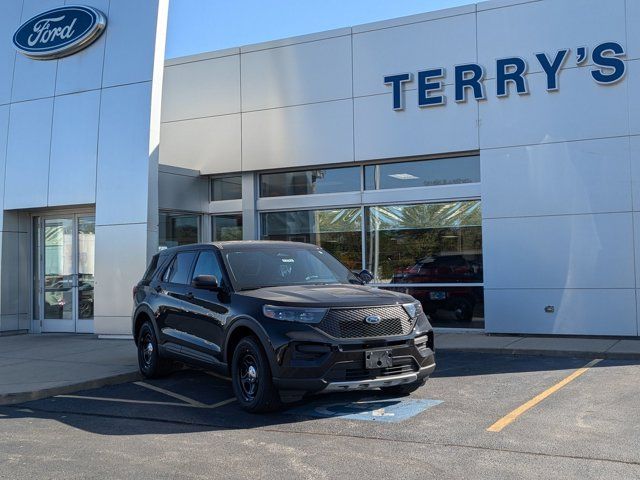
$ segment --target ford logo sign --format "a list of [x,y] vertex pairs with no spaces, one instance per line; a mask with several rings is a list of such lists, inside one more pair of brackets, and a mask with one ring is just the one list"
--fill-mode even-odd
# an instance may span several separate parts
[[381,317],[377,315],[372,315],[365,317],[364,321],[368,324],[375,325],[375,324],[379,324],[381,321]]
[[13,37],[13,42],[17,50],[24,55],[33,59],[46,60],[59,58],[70,55],[88,46],[100,36],[106,27],[106,18],[104,14],[95,8],[84,6],[65,6],[44,12],[28,20],[18,28]]

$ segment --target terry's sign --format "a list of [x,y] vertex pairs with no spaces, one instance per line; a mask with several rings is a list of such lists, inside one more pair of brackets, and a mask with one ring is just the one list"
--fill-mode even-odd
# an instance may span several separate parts
[[[609,85],[619,81],[625,76],[626,66],[622,58],[625,54],[624,48],[617,42],[605,42],[596,46],[590,54],[586,47],[576,48],[575,59],[576,66],[583,66],[590,58],[593,65],[589,72],[594,81],[600,84]],[[512,86],[519,95],[529,94],[527,78],[528,66],[526,61],[519,57],[509,57],[496,60],[495,96],[504,97],[509,95]],[[485,72],[483,66],[473,63],[454,66],[453,79],[456,103],[466,102],[470,93],[476,101],[486,99]],[[445,68],[440,67],[417,72],[418,107],[427,107],[444,105],[447,99],[443,92],[446,76]],[[546,77],[546,88],[548,92],[559,90],[559,78],[561,70],[570,57],[570,49],[563,49],[550,56],[541,52],[535,55],[537,61]],[[384,76],[384,84],[392,87],[393,106],[394,110],[404,110],[403,86],[414,82],[414,77],[411,72]]]
[[106,27],[106,18],[104,14],[96,9],[84,6],[64,6],[40,14],[30,19],[20,26],[13,36],[13,43],[19,52],[33,59],[44,60],[54,59],[70,55],[88,46],[100,36]]

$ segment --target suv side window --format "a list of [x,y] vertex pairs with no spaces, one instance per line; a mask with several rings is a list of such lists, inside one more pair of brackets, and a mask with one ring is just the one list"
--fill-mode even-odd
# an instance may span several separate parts
[[177,254],[165,272],[162,279],[164,282],[180,284],[189,284],[189,275],[192,264],[197,252],[182,252]]
[[222,272],[217,258],[214,251],[210,250],[205,250],[200,253],[193,272],[192,280],[201,275],[214,275],[217,279],[219,283],[222,283]]

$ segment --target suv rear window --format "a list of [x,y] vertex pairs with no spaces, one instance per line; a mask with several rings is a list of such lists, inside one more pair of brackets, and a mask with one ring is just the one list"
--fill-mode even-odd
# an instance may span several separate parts
[[196,255],[196,252],[181,252],[176,255],[165,272],[162,279],[164,282],[180,284],[189,284],[189,275],[193,261]]

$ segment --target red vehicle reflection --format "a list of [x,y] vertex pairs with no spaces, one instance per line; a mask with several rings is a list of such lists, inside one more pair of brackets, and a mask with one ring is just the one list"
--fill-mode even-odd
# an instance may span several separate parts
[[[402,284],[418,283],[422,284],[435,283],[479,283],[483,282],[482,255],[466,255],[456,254],[450,255],[427,256],[420,259],[412,266],[397,271],[393,276],[391,283]],[[425,311],[433,315],[439,310],[444,310],[452,312],[458,321],[469,322],[473,319],[476,306],[482,303],[483,294],[482,287],[468,286],[458,287],[426,287],[406,288],[402,290],[420,300]]]

